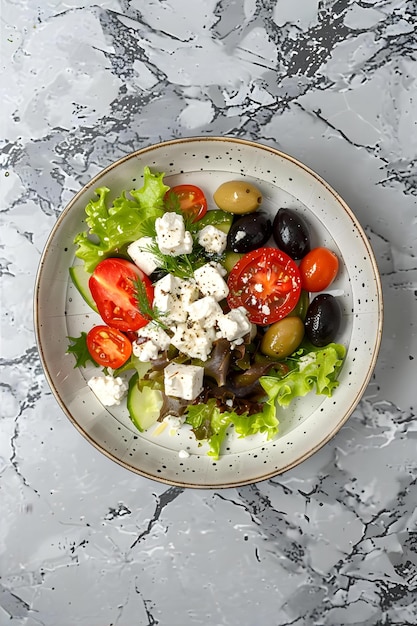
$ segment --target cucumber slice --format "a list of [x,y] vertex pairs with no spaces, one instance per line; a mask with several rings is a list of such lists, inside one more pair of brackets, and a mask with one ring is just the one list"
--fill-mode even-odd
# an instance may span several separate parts
[[216,224],[213,224],[216,228],[222,231],[227,235],[231,227],[233,219],[233,215],[232,217],[232,220],[225,220]]
[[77,265],[69,268],[69,272],[73,283],[83,298],[87,303],[94,311],[98,312],[97,307],[93,299],[89,286],[89,279],[91,275],[87,272],[85,270],[83,265]]
[[138,383],[139,378],[138,374],[134,374],[130,380],[129,385],[127,399],[127,406],[131,420],[139,431],[143,432],[152,426],[158,419],[163,402],[162,393],[149,387],[143,387],[143,391],[139,390]]
[[207,213],[196,223],[198,230],[202,229],[203,227],[208,225],[212,225],[227,234],[228,233],[233,222],[234,215],[218,209],[207,211]]
[[220,263],[224,266],[228,273],[230,273],[235,264],[245,255],[242,253],[236,253],[231,251],[227,251],[225,254],[224,260]]

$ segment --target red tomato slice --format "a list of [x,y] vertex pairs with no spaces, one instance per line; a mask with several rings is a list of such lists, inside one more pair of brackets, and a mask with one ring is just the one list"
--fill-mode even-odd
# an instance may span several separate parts
[[242,305],[248,312],[248,316],[251,322],[261,325],[268,325],[277,321],[289,314],[296,305],[299,299],[301,290],[301,280],[297,264],[287,255],[276,248],[263,247],[244,255],[231,270],[228,280],[229,292],[227,300],[231,309]]
[[338,272],[339,266],[339,260],[335,253],[324,247],[316,247],[303,257],[299,266],[303,287],[306,290],[310,292],[319,292],[328,288],[335,278]]
[[134,331],[146,325],[150,321],[139,312],[135,296],[135,281],[141,280],[144,285],[149,302],[153,302],[153,286],[148,277],[135,265],[127,260],[116,258],[108,258],[98,264],[89,280],[89,285],[93,299],[104,322],[113,328],[123,331]]
[[165,200],[168,204],[176,200],[171,196],[175,195],[178,199],[180,209],[191,217],[193,222],[200,220],[207,213],[207,200],[202,190],[197,186],[186,184],[174,186],[165,194]]
[[87,348],[94,360],[100,365],[114,369],[122,366],[129,358],[132,352],[132,345],[129,339],[123,333],[116,329],[101,325],[92,328],[87,335]]

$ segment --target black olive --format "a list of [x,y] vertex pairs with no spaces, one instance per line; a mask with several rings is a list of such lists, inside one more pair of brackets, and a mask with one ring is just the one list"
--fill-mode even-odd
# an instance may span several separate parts
[[297,260],[303,258],[310,250],[310,241],[309,228],[305,221],[298,213],[293,210],[285,208],[281,208],[276,215],[273,224],[273,236],[278,248],[287,254],[293,259]]
[[240,217],[233,223],[228,233],[227,244],[227,248],[232,251],[238,253],[245,253],[256,249],[265,244],[272,234],[272,227],[271,220],[263,213],[257,212]]
[[153,284],[162,278],[168,273],[166,269],[161,268],[157,268],[150,274],[149,278]]
[[338,302],[336,298],[329,294],[319,294],[313,299],[308,308],[305,320],[305,326],[306,336],[313,345],[317,347],[322,347],[335,340],[337,334],[341,323],[341,310]]

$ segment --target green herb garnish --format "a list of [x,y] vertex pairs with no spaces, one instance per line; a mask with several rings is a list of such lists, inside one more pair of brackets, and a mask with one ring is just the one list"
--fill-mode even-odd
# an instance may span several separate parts
[[134,282],[134,295],[139,311],[144,318],[154,322],[166,331],[168,328],[164,323],[162,319],[167,313],[162,312],[156,307],[152,305],[149,301],[145,286],[142,280],[138,277]]
[[188,254],[184,254],[175,256],[163,254],[155,242],[146,247],[146,250],[153,254],[158,261],[158,264],[161,269],[180,278],[187,279],[192,277],[195,270],[208,262],[208,258],[204,255],[204,249],[194,240],[192,252]]
[[73,368],[80,367],[86,367],[88,361],[90,361],[94,366],[99,367],[99,364],[95,362],[87,348],[87,334],[83,331],[79,337],[67,337],[73,343],[68,346],[67,353],[75,354],[76,362]]

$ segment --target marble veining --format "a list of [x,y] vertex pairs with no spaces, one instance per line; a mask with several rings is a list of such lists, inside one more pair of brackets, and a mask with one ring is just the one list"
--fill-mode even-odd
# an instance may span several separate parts
[[[417,492],[416,363],[417,237],[416,172],[417,10],[415,0],[219,0],[103,0],[39,0],[35,2],[2,0],[1,57],[1,327],[0,388],[0,624],[31,626],[235,625],[262,626],[417,625]],[[47,236],[67,202],[96,172],[129,152],[162,140],[193,135],[227,135],[260,141],[295,156],[323,176],[349,204],[372,242],[382,277],[385,303],[384,336],[373,378],[354,414],[334,439],[301,466],[268,481],[236,489],[197,491],[166,486],[129,473],[93,449],[68,422],[45,383],[33,334],[32,299],[37,266]]]

